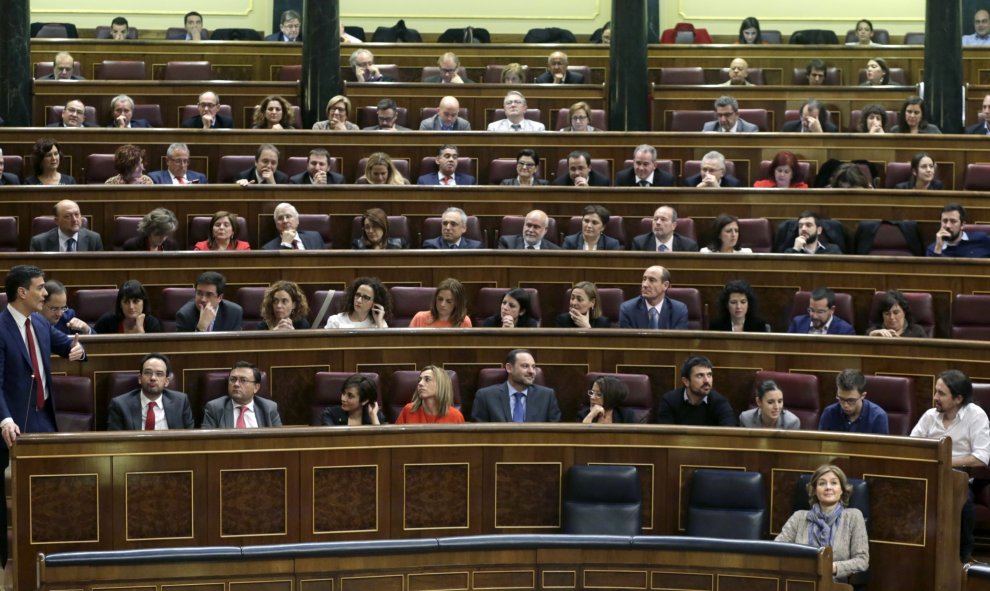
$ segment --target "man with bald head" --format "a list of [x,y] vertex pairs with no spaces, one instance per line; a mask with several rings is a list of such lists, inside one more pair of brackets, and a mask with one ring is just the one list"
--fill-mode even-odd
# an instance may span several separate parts
[[471,131],[470,123],[465,119],[459,116],[459,110],[460,108],[458,99],[452,96],[445,96],[440,101],[437,112],[434,116],[424,119],[419,126],[419,131]]
[[641,283],[641,295],[626,301],[620,307],[620,328],[661,329],[675,329],[686,330],[688,326],[688,312],[686,304],[666,297],[666,293],[670,286],[671,276],[669,270],[661,266],[651,266],[644,271]]
[[730,86],[734,85],[747,86],[751,86],[754,84],[748,80],[749,70],[748,62],[742,58],[736,58],[731,61],[729,69],[729,78],[724,82],[719,85],[724,86]]
[[33,237],[30,242],[30,251],[35,252],[65,252],[88,251],[103,251],[102,237],[97,233],[82,227],[82,216],[78,205],[70,200],[64,200],[57,203],[54,208],[56,227]]
[[637,251],[660,252],[699,252],[699,247],[697,242],[685,236],[675,233],[678,216],[677,212],[672,206],[662,205],[655,210],[653,217],[652,232],[647,233],[634,237],[632,244],[632,250]]
[[197,106],[198,114],[185,120],[181,124],[181,128],[206,129],[232,128],[234,123],[232,119],[219,113],[220,107],[220,99],[218,95],[211,91],[207,91],[199,95]]
[[567,54],[561,51],[554,51],[548,58],[548,62],[547,71],[537,77],[533,82],[543,84],[551,83],[556,84],[582,84],[585,82],[582,74],[568,70],[568,58]]
[[49,74],[37,78],[37,80],[86,80],[83,76],[75,75],[75,61],[72,55],[64,51],[56,54],[53,63],[53,72]]
[[498,249],[554,250],[560,249],[558,245],[545,239],[548,227],[549,219],[546,213],[540,210],[533,210],[526,215],[524,222],[522,234],[518,235],[505,235],[500,237],[498,244]]
[[974,15],[974,33],[962,36],[962,46],[986,46],[990,45],[990,13],[985,9],[979,9]]

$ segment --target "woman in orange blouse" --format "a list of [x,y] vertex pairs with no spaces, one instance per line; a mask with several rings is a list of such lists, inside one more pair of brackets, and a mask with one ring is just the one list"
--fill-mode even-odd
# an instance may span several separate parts
[[210,223],[211,233],[210,239],[195,243],[194,251],[231,250],[251,250],[250,245],[245,241],[238,240],[238,232],[237,215],[226,211],[218,211],[213,216]]
[[412,319],[409,328],[469,328],[473,326],[467,314],[467,300],[464,286],[454,278],[447,278],[440,282],[437,288],[436,294],[431,304],[430,310],[418,312]]
[[464,418],[460,411],[453,407],[453,387],[450,378],[443,369],[435,366],[427,366],[421,373],[412,401],[405,406],[396,420],[396,424],[462,423],[464,423]]

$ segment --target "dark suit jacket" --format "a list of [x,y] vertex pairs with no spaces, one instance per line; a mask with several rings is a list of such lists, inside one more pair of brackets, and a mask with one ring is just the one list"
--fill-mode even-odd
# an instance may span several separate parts
[[[110,402],[108,411],[107,426],[107,431],[126,430],[144,430],[144,424],[141,417],[142,413],[140,394],[140,388],[113,398]],[[188,396],[182,392],[166,389],[157,403],[164,408],[167,425],[169,429],[191,429],[195,427]]]
[[[565,75],[564,84],[582,84],[585,82],[582,74],[568,70]],[[535,78],[534,83],[540,84],[553,83],[553,73],[546,71]]]
[[[339,406],[331,406],[326,408],[321,416],[321,425],[326,426],[346,426],[348,421],[348,414]],[[373,425],[367,406],[362,407],[362,425]],[[378,414],[379,424],[384,425],[386,422],[383,412],[379,409]]]
[[[155,184],[172,184],[172,177],[168,170],[159,170],[159,171],[148,172],[148,176],[153,180]],[[187,169],[186,179],[190,182],[200,184],[207,184],[208,180],[205,174]]]
[[[741,187],[742,185],[741,181],[732,175],[725,174],[721,181],[721,187]],[[690,177],[689,177],[684,180],[684,186],[689,187],[696,187],[701,181],[702,175],[699,173]]]
[[[309,172],[305,171],[303,172],[292,176],[288,179],[290,184],[313,184]],[[342,174],[327,170],[327,184],[342,184],[346,181]]]
[[[472,409],[472,421],[479,422],[512,422],[512,416],[510,408],[508,384],[504,382],[499,384],[480,389],[476,393]],[[526,408],[525,422],[560,422],[561,415],[554,389],[548,388],[534,384],[528,388],[525,404]]]
[[[234,415],[234,404],[230,396],[222,396],[208,402],[204,408],[204,414],[201,428],[205,429],[216,428],[235,428],[236,422]],[[276,402],[255,395],[254,399],[255,413],[258,427],[280,427],[282,424]]]
[[[405,238],[390,237],[386,239],[386,249],[405,249],[410,248]],[[362,236],[353,240],[350,247],[355,250],[368,250],[371,248]]]
[[[282,42],[289,42],[283,33],[280,30],[279,32],[271,34],[265,37],[263,41]],[[301,32],[293,42],[302,42],[303,40]]]
[[[59,245],[58,228],[52,228],[52,229],[32,237],[30,244],[30,250],[33,252],[59,252]],[[78,235],[77,251],[103,251],[103,246],[102,240],[99,234],[85,228],[80,228]]]
[[854,254],[869,254],[874,242],[877,233],[882,224],[891,224],[897,227],[903,236],[907,245],[913,256],[925,256],[925,246],[916,221],[910,220],[898,220],[896,221],[861,221],[857,227],[854,239],[855,249]]
[[[633,167],[629,167],[618,172],[616,176],[615,186],[638,186],[639,181],[636,175]],[[653,182],[651,186],[655,187],[668,186],[675,186],[675,180],[672,175],[660,169],[655,169],[653,173]]]
[[[221,299],[218,312],[214,322],[214,331],[242,331],[243,310],[239,304]],[[176,332],[195,332],[201,311],[196,305],[195,300],[191,299],[179,309],[176,315]]]
[[[441,236],[435,238],[423,241],[422,249],[450,249]],[[461,243],[459,247],[461,249],[479,249],[483,247],[480,241],[471,239],[464,236],[462,236],[460,241]]]
[[[246,180],[250,181],[253,180],[258,184],[262,184],[256,174],[256,169],[253,167],[243,171],[235,177],[234,181],[241,180]],[[288,175],[281,171],[275,169],[274,174],[276,184],[288,184],[290,181]]]
[[[37,78],[36,80],[56,80],[54,72]],[[69,79],[72,80],[87,80],[83,76],[72,74]]]
[[[555,317],[553,327],[574,328],[576,327],[573,320],[568,312],[564,312]],[[605,316],[604,315],[591,319],[590,324],[592,328],[607,328],[611,327],[611,321]]]
[[[819,224],[823,229],[819,241],[825,238],[825,242],[837,246],[840,252],[845,252],[848,240],[842,222],[830,219],[820,219]],[[798,234],[797,218],[784,221],[778,225],[774,238],[775,252],[790,252],[794,241]]]
[[[637,251],[644,251],[655,252],[657,248],[656,236],[651,232],[634,237],[632,244],[632,250]],[[699,246],[694,240],[676,233],[673,238],[672,247],[673,252],[699,252]]]
[[[46,127],[66,127],[62,121],[57,121],[59,122],[51,123],[47,124]],[[87,121],[82,124],[82,127],[98,127],[98,125],[91,122]]]
[[[524,237],[521,235],[504,235],[499,238],[497,248],[502,249],[525,249],[526,245]],[[544,238],[540,241],[539,250],[556,250],[561,248],[557,245]]]
[[[895,184],[894,189],[904,189],[911,190],[915,189],[915,180],[912,178]],[[929,186],[928,190],[944,190],[944,183],[938,179],[933,179]]]
[[[620,307],[620,316],[619,323],[621,328],[649,328],[649,319],[646,302],[642,296],[638,296],[630,300],[625,301]],[[686,330],[688,326],[688,310],[686,305],[669,297],[665,297],[661,310],[658,326],[662,329],[675,329]]]
[[3,172],[0,176],[0,185],[19,185],[20,183],[18,177],[12,173]]
[[[828,330],[827,334],[834,335],[856,335],[855,330],[850,324],[838,316],[834,314]],[[811,324],[811,320],[809,314],[805,314],[794,317],[788,328],[787,332],[794,334],[808,334]]]
[[[118,334],[119,326],[120,322],[114,312],[110,311],[102,315],[93,326],[93,331],[98,334]],[[159,333],[163,332],[161,321],[151,314],[146,314],[143,327],[146,334]]]
[[[132,119],[130,123],[130,128],[151,128],[153,127],[148,120],[144,119]],[[116,128],[113,122],[106,127],[112,128]]]
[[[233,128],[233,122],[232,118],[216,113],[211,129],[224,128]],[[202,117],[198,114],[183,121],[180,126],[182,128],[189,128],[202,129]]]
[[964,133],[968,134],[987,135],[988,133],[987,123],[985,121],[981,121],[965,128]]
[[[320,250],[326,248],[322,235],[316,231],[297,230],[298,236],[306,250]],[[289,250],[293,249],[281,246],[281,236],[277,236],[262,246],[262,250],[278,250],[282,249]]]
[[[441,130],[441,124],[439,114],[438,114],[421,121],[419,128],[420,131],[437,130]],[[467,131],[471,130],[470,122],[460,117],[458,117],[454,125],[453,131]]]
[[[781,129],[782,132],[796,132],[800,133],[802,128],[802,121],[800,119],[792,121],[786,122]],[[838,131],[838,128],[828,119],[826,113],[825,118],[819,118],[819,119],[823,132],[828,132],[832,133]]]
[[[421,83],[438,84],[442,84],[442,75],[437,75],[435,76],[430,76],[422,79]],[[465,76],[462,79],[464,83],[474,83],[474,81],[470,79]]]
[[[583,250],[584,246],[584,239],[581,233],[566,236],[561,247],[565,250]],[[603,233],[600,235],[597,246],[597,250],[624,250],[619,241]]]
[[[440,186],[439,173],[435,172],[419,176],[416,185],[427,186]],[[476,180],[473,176],[461,173],[455,171],[454,177],[456,186],[470,186],[476,184]]]
[[[819,236],[818,245],[815,254],[843,254],[841,250],[837,245],[831,244],[823,243]],[[782,252],[790,254],[807,254],[803,251],[799,251],[792,248],[788,248],[782,251]]]
[[[379,124],[375,125],[361,128],[363,130],[375,131],[379,131],[383,129]],[[395,124],[393,128],[397,131],[411,131],[411,129],[407,127],[401,125]]]
[[[611,180],[594,170],[591,170],[588,178],[588,184],[591,186],[612,186]],[[559,186],[574,186],[574,183],[569,174],[565,173],[555,178],[551,184]]]

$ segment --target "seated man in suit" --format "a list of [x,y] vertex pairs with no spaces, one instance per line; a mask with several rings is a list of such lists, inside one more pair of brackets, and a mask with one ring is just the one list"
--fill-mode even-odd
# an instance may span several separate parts
[[985,258],[990,257],[990,236],[983,232],[969,232],[963,231],[963,227],[966,222],[966,209],[959,203],[949,203],[943,207],[940,220],[940,229],[936,234],[935,241],[928,246],[925,256],[962,257],[968,257]]
[[302,42],[301,27],[301,17],[298,11],[292,10],[286,10],[281,14],[280,21],[280,32],[271,34],[265,37],[264,41],[285,42]]
[[287,174],[277,170],[280,154],[279,150],[272,144],[265,143],[258,146],[255,158],[255,166],[241,172],[234,181],[242,187],[257,184],[288,184],[290,179]]
[[592,186],[611,186],[611,180],[591,168],[591,156],[587,151],[581,150],[574,150],[569,154],[567,159],[568,175],[560,175],[551,183],[552,185],[563,186],[585,187]]
[[521,235],[504,235],[499,238],[498,248],[503,249],[553,250],[560,249],[558,245],[544,238],[547,232],[549,218],[546,213],[540,210],[533,210],[526,215]]
[[841,249],[834,244],[826,244],[820,240],[823,230],[818,214],[807,210],[800,213],[797,223],[798,231],[793,244],[790,248],[785,249],[781,252],[793,254],[842,254]]
[[289,203],[282,202],[276,206],[274,212],[275,225],[279,233],[278,237],[274,238],[262,246],[263,250],[293,249],[298,250],[318,250],[326,248],[322,236],[319,232],[304,230],[298,230],[299,222],[299,216],[295,207]]
[[363,130],[378,131],[409,131],[410,129],[397,123],[398,115],[398,107],[395,101],[390,98],[383,98],[377,103],[376,112],[378,123],[375,125],[362,128]]
[[210,401],[205,405],[202,425],[202,429],[223,428],[238,428],[281,427],[282,423],[278,412],[277,403],[256,395],[261,387],[262,373],[257,367],[247,361],[238,361],[233,365],[228,378],[228,395]]
[[567,54],[561,51],[554,51],[548,58],[547,70],[535,79],[533,83],[544,84],[550,83],[557,84],[581,84],[585,83],[583,75],[579,73],[568,71],[568,58]]
[[208,182],[205,174],[189,170],[190,154],[188,146],[183,143],[173,143],[168,148],[166,154],[167,169],[162,171],[155,171],[148,174],[155,184],[173,184],[177,185],[196,184],[204,184]]
[[433,173],[428,173],[420,176],[417,181],[417,185],[442,186],[468,186],[477,184],[474,176],[463,173],[456,172],[459,157],[457,146],[450,144],[444,144],[439,147],[435,160],[439,171]]
[[184,17],[184,27],[185,31],[179,31],[177,35],[169,35],[167,38],[171,40],[183,40],[200,41],[209,40],[209,32],[205,29],[202,15],[195,11],[190,11]]
[[330,154],[325,148],[315,148],[310,150],[307,162],[307,170],[303,172],[293,176],[289,180],[290,184],[311,184],[316,185],[343,184],[345,180],[343,175],[329,170],[330,160]]
[[204,129],[233,128],[233,120],[229,117],[220,114],[220,99],[218,95],[211,91],[207,91],[199,95],[197,104],[198,114],[185,120],[181,124],[181,128]]
[[981,109],[980,118],[978,122],[966,128],[964,133],[968,134],[985,135],[990,135],[990,127],[988,127],[988,122],[990,122],[990,94],[986,94],[982,102]]
[[436,114],[421,121],[419,128],[422,131],[471,131],[470,123],[466,119],[459,117],[459,100],[452,96],[445,96],[440,101]]
[[716,151],[710,151],[703,156],[701,163],[701,172],[685,179],[684,186],[690,187],[707,188],[730,187],[739,187],[743,184],[734,176],[726,173],[725,159],[723,155]]
[[463,236],[467,228],[467,215],[464,210],[456,207],[449,207],[443,213],[441,219],[441,236],[432,239],[424,240],[422,247],[426,249],[472,249],[483,248],[480,241]]
[[685,304],[667,297],[666,292],[670,286],[671,276],[669,270],[661,266],[651,266],[644,271],[641,283],[641,295],[626,301],[620,307],[620,328],[683,329],[688,329],[688,310]]
[[130,430],[152,430],[191,429],[195,426],[188,397],[184,392],[166,389],[173,374],[169,358],[162,353],[149,353],[141,360],[138,378],[138,388],[113,398],[109,404],[107,423],[107,431]]
[[62,200],[55,205],[54,210],[56,227],[32,237],[29,248],[33,252],[64,252],[103,251],[102,237],[97,233],[82,227],[82,217],[78,204],[70,200]]
[[356,82],[396,82],[396,80],[388,76],[382,74],[374,62],[374,56],[372,52],[366,49],[357,49],[351,55],[349,59],[349,63],[354,73]]
[[86,116],[85,105],[79,99],[70,99],[65,105],[62,111],[61,117],[61,121],[53,123],[49,123],[47,127],[57,127],[74,128],[93,127],[96,123],[86,122]]
[[121,16],[118,16],[111,20],[110,31],[110,39],[117,41],[127,40],[130,31],[127,19]]
[[3,150],[0,147],[0,185],[19,185],[20,181],[16,175],[12,173],[4,172]]
[[218,272],[206,271],[198,277],[195,284],[195,296],[181,307],[176,314],[176,332],[201,332],[238,331],[242,330],[243,309],[238,304],[224,300],[225,277]]
[[800,109],[800,118],[793,121],[786,122],[781,129],[782,132],[817,133],[828,132],[837,132],[838,128],[829,120],[829,115],[824,103],[815,99],[810,99],[803,103]]
[[86,80],[83,76],[74,74],[75,68],[73,56],[67,52],[63,51],[56,54],[53,63],[53,72],[49,74],[37,78],[37,80]]
[[794,334],[820,334],[843,335],[855,335],[855,330],[850,324],[835,314],[835,293],[827,287],[815,288],[810,295],[809,306],[806,314],[794,316],[786,332]]
[[678,215],[676,209],[667,205],[662,205],[655,210],[653,217],[652,232],[633,237],[632,250],[655,252],[698,252],[699,247],[696,241],[675,232]]
[[422,81],[423,83],[444,84],[454,84],[473,83],[473,81],[467,78],[462,78],[459,74],[460,62],[458,56],[452,52],[445,52],[437,59],[437,65],[440,70],[438,75],[426,77]]
[[153,126],[145,119],[132,119],[134,108],[134,102],[128,95],[118,95],[112,99],[110,106],[112,121],[108,127],[119,128],[150,128]]
[[657,151],[652,145],[643,144],[634,149],[633,166],[617,172],[615,186],[630,186],[649,187],[674,186],[674,178],[671,174],[656,167]]
[[715,100],[714,105],[716,120],[705,123],[701,131],[706,132],[739,133],[758,132],[759,130],[757,125],[747,122],[738,116],[739,106],[737,100],[733,97],[728,95],[724,95]]
[[752,82],[748,80],[749,70],[748,62],[742,58],[735,58],[730,62],[729,73],[729,78],[719,86],[730,86],[734,85],[747,86],[753,86]]
[[67,294],[65,286],[59,280],[51,279],[44,283],[46,294],[42,314],[54,328],[65,334],[71,335],[76,334],[94,334],[92,328],[85,322],[76,316],[75,310],[67,306]]
[[726,398],[713,389],[713,364],[706,356],[692,355],[686,359],[681,368],[681,379],[683,386],[665,393],[660,399],[656,414],[658,424],[664,424],[707,426],[738,426],[735,412]]
[[554,390],[534,384],[536,373],[536,363],[531,353],[524,349],[514,349],[508,353],[505,359],[504,368],[507,374],[507,382],[480,389],[476,393],[472,410],[472,421],[477,422],[560,422],[561,414]]

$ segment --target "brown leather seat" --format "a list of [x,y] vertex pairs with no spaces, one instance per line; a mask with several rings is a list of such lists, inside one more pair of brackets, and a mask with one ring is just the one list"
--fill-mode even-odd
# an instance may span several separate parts
[[106,389],[106,399],[109,400],[138,388],[139,371],[116,371],[111,373],[107,376]]
[[[499,233],[499,237],[509,235],[521,235],[525,222],[525,216],[512,216],[503,216],[500,226]],[[559,245],[559,237],[555,218],[548,217],[547,228],[546,233],[544,238],[550,242]]]
[[195,296],[195,287],[166,287],[162,289],[158,317],[161,322],[165,332],[175,332],[176,328],[176,314],[181,307]]
[[[187,235],[188,239],[188,249],[192,250],[196,243],[208,239],[211,231],[210,224],[211,216],[194,216],[189,222]],[[237,216],[238,240],[248,242],[248,231],[247,220],[242,216]]]
[[[479,290],[476,304],[474,307],[475,313],[471,315],[473,326],[477,327],[481,325],[483,321],[489,317],[499,313],[501,302],[505,294],[510,290],[507,288],[500,288],[484,287]],[[540,307],[539,292],[534,288],[524,288],[530,297],[531,303],[530,316],[542,324],[542,315]]]
[[754,395],[759,384],[766,380],[774,380],[784,394],[785,408],[795,414],[801,421],[801,428],[809,430],[817,429],[821,412],[820,391],[818,378],[814,375],[791,372],[761,371],[756,372],[754,382]]
[[740,108],[738,112],[738,116],[748,122],[757,125],[760,132],[774,131],[773,112],[764,109]]
[[918,418],[918,413],[915,402],[915,388],[914,381],[911,377],[893,376],[867,375],[865,387],[869,400],[879,405],[886,412],[888,419],[889,434],[894,435],[909,436],[912,429]]
[[[907,76],[904,69],[899,67],[890,67],[889,70],[888,80],[890,85],[897,85],[904,86],[908,84]],[[866,81],[866,69],[860,69],[858,73],[858,77],[859,85]]]
[[[867,254],[883,256],[914,256],[907,238],[899,225],[883,220],[876,224],[876,231],[874,235],[872,244]],[[857,232],[861,239],[869,239],[868,235],[864,233],[862,236]]]
[[666,131],[677,132],[701,132],[705,124],[716,119],[712,110],[676,110],[671,112],[669,125],[667,127]]
[[990,164],[983,164],[971,163],[967,165],[964,178],[964,190],[985,191],[990,189]]
[[301,80],[302,66],[298,64],[292,64],[290,65],[283,65],[278,68],[275,79],[276,81],[289,82],[295,82]]
[[51,388],[58,392],[58,402],[55,416],[59,432],[85,432],[94,430],[94,402],[95,398],[91,379],[88,377],[64,375],[53,375]]
[[[481,229],[480,222],[476,216],[469,215],[467,221],[467,227],[464,236],[481,242],[481,248],[488,248],[487,233]],[[425,241],[437,237],[441,235],[441,217],[429,217],[424,220],[420,238],[420,244]]]
[[[850,325],[855,327],[855,315],[852,296],[848,293],[839,292],[835,292],[835,315],[849,323]],[[797,291],[794,296],[789,314],[785,321],[789,324],[792,318],[797,316],[806,314],[810,304],[810,291]]]
[[957,294],[953,300],[952,313],[951,338],[957,339],[985,340],[990,341],[990,316],[987,312],[990,307],[990,295],[984,294]]
[[[604,109],[591,109],[589,124],[596,129],[607,131],[607,121],[606,114]],[[563,108],[556,111],[554,130],[560,130],[570,126],[570,112],[569,108]]]
[[328,317],[340,312],[344,302],[345,290],[334,290],[331,301],[323,318],[317,324],[317,316],[326,299],[329,294],[329,290],[316,290],[309,299],[310,309],[308,319],[314,328],[323,328]]
[[[620,244],[620,246],[624,249],[627,243],[626,234],[623,225],[623,220],[622,216],[611,215],[603,230],[603,234],[616,239]],[[583,216],[572,216],[568,221],[564,233],[565,237],[571,235],[581,233]]]
[[430,310],[437,291],[434,287],[394,286],[389,288],[393,304],[391,327],[401,328],[408,327],[414,315],[419,312]]
[[[501,82],[501,75],[505,66],[500,64],[492,65],[491,64],[486,66],[483,82],[488,83],[494,83],[496,84]],[[523,83],[527,82],[529,79],[529,68],[526,64],[522,66],[523,72]]]
[[243,171],[254,167],[255,163],[255,157],[244,155],[225,155],[220,158],[218,173],[218,183],[233,183],[238,176]]
[[[37,79],[50,74],[54,72],[54,61],[49,61],[47,62],[37,62],[34,66],[34,78]],[[82,75],[80,63],[77,61],[73,61],[73,75],[78,76]]]
[[96,288],[94,289],[79,289],[74,292],[73,297],[75,304],[76,316],[92,326],[103,314],[114,311],[119,288]]
[[658,85],[705,85],[705,80],[704,71],[702,67],[665,67],[660,69],[658,81]]
[[[839,68],[831,67],[827,67],[826,72],[825,79],[823,83],[824,86],[838,86],[842,85],[842,73]],[[791,83],[793,85],[808,85],[807,70],[803,67],[798,68],[793,68]]]
[[886,171],[884,185],[885,188],[894,188],[898,183],[908,181],[912,174],[910,162],[889,162],[886,166]]
[[[57,123],[62,121],[62,114],[64,110],[64,105],[46,106],[47,118],[47,123]],[[87,105],[84,108],[86,122],[98,125],[97,117],[95,107]]]
[[[311,426],[320,426],[324,410],[331,406],[340,406],[341,389],[344,382],[353,374],[349,372],[319,372],[315,374],[314,387],[314,396],[311,402]],[[383,408],[381,381],[377,373],[360,372],[361,376],[367,377],[374,385],[378,396],[377,402],[380,408]]]
[[14,216],[0,216],[0,252],[16,252],[19,250],[18,229],[18,218]]
[[[468,157],[459,157],[455,171],[456,173],[467,174],[475,177],[477,184],[477,159]],[[433,174],[438,172],[438,168],[435,157],[429,156],[421,159],[419,167],[419,175]]]
[[94,78],[98,80],[142,80],[147,79],[147,69],[145,61],[130,61],[105,60],[94,65]]
[[[31,236],[34,236],[52,229],[57,226],[53,216],[49,215],[37,216],[31,220]],[[89,217],[84,215],[82,218],[82,228],[89,228]]]
[[[590,168],[611,181],[612,179],[612,161],[609,159],[603,159],[591,158]],[[555,174],[555,178],[568,175],[568,163],[566,158],[558,160]]]
[[86,156],[84,163],[84,184],[104,184],[106,180],[116,175],[117,172],[114,166],[114,154],[90,154]]
[[[762,68],[748,68],[748,75],[747,80],[754,85],[765,85],[763,70]],[[721,68],[719,72],[719,83],[729,81],[729,68]]]
[[[882,45],[890,45],[890,35],[888,30],[876,28],[877,29],[873,29],[873,36],[872,38],[873,42]],[[858,38],[855,30],[848,30],[845,40],[845,43],[851,43],[858,42]]]
[[686,305],[688,309],[688,330],[703,330],[708,324],[706,306],[702,304],[700,292],[696,288],[682,287],[671,287],[667,289],[666,296],[678,301]]
[[[362,128],[378,125],[377,110],[377,105],[358,107],[356,110],[356,124]],[[408,111],[406,107],[397,107],[396,112],[396,125],[400,125],[406,127],[410,127],[408,123]],[[411,128],[418,129],[418,122]],[[466,108],[461,110],[466,112]]]
[[169,61],[164,70],[163,79],[169,81],[203,81],[216,79],[210,61]]
[[741,218],[738,220],[739,230],[739,246],[750,248],[755,253],[767,253],[772,252],[773,240],[772,230],[769,220],[765,218]]
[[124,242],[138,235],[138,226],[142,219],[142,216],[118,216],[114,218],[114,225],[112,249],[115,251],[122,251]]
[[925,32],[910,32],[905,34],[903,42],[904,45],[925,45]]
[[23,174],[23,160],[22,156],[16,155],[5,155],[2,157],[3,163],[3,170],[7,173],[13,174],[19,178],[23,182],[25,177]]
[[261,313],[261,305],[268,286],[243,286],[238,288],[235,294],[234,301],[243,308],[243,313],[242,324],[245,330],[254,330],[257,324],[262,320]]
[[[907,301],[915,323],[922,327],[925,331],[928,337],[932,337],[934,332],[935,324],[935,319],[933,299],[931,294],[926,292],[909,292],[905,291],[901,292]],[[871,306],[869,319],[875,318],[878,313],[881,298],[884,298],[885,292],[875,292]]]
[[133,119],[146,119],[152,127],[160,128],[165,126],[163,120],[159,104],[135,104],[133,111]]
[[328,249],[333,248],[333,236],[330,216],[327,214],[299,214],[299,230],[313,231],[320,234],[324,243],[324,248]]
[[[408,180],[410,179],[410,164],[408,158],[392,158],[392,162],[398,172],[401,173],[404,178]],[[368,158],[364,157],[359,160],[355,171],[355,179],[362,177],[365,173]],[[410,182],[414,184],[416,179],[411,179]]]

